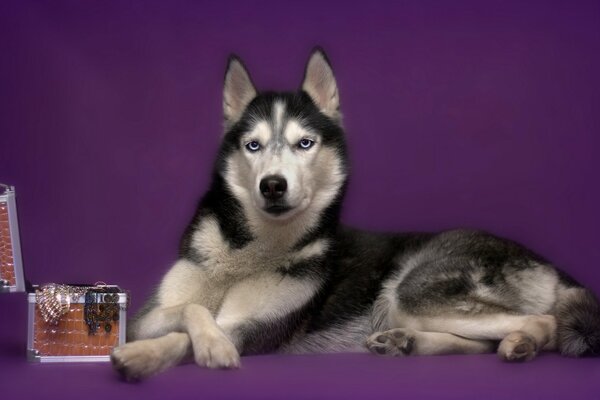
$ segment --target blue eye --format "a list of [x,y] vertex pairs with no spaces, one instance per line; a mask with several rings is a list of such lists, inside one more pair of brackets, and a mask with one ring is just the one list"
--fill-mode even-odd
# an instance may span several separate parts
[[300,141],[298,144],[298,146],[302,149],[306,149],[304,150],[311,148],[314,144],[315,142],[312,140],[304,138],[305,139],[300,140]]
[[245,145],[246,149],[250,151],[251,152],[255,152],[259,150],[261,146],[260,145],[257,141],[251,141]]

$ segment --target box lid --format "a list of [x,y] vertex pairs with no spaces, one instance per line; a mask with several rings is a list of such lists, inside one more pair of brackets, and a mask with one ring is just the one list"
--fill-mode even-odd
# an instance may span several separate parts
[[24,277],[17,212],[16,203],[16,196],[15,187],[0,183],[0,293],[5,292],[23,292],[27,289]]

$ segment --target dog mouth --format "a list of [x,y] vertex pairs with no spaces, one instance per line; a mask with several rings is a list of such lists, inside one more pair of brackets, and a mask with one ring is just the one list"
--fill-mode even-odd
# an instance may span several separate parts
[[284,221],[288,221],[292,218],[294,218],[305,210],[310,205],[310,199],[307,197],[303,197],[299,202],[295,200],[292,204],[286,199],[280,199],[263,202],[261,206],[257,207],[260,212],[269,219],[282,222]]
[[273,216],[279,216],[284,214],[293,209],[293,207],[281,204],[273,204],[266,206],[264,209],[265,212]]

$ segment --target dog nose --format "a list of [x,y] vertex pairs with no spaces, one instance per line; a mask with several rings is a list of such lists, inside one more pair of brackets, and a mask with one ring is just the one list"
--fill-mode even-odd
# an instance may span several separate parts
[[281,176],[271,175],[267,176],[260,181],[259,187],[262,194],[265,198],[271,200],[275,200],[279,199],[284,196],[287,189],[287,182],[285,178]]

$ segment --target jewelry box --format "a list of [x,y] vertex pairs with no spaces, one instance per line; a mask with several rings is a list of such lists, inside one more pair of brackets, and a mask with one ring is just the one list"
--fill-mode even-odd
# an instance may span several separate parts
[[113,348],[125,342],[128,295],[119,286],[104,284],[82,285],[49,284],[41,286],[30,285],[24,278],[17,214],[15,187],[0,183],[0,292],[27,292],[28,311],[27,353],[29,361],[40,362],[59,362],[108,361]]
[[28,293],[28,331],[27,348],[28,360],[35,362],[86,362],[108,361],[113,348],[124,343],[126,338],[126,316],[128,296],[119,286],[102,284],[90,285],[73,285],[49,284],[39,287],[34,285],[35,293]]

